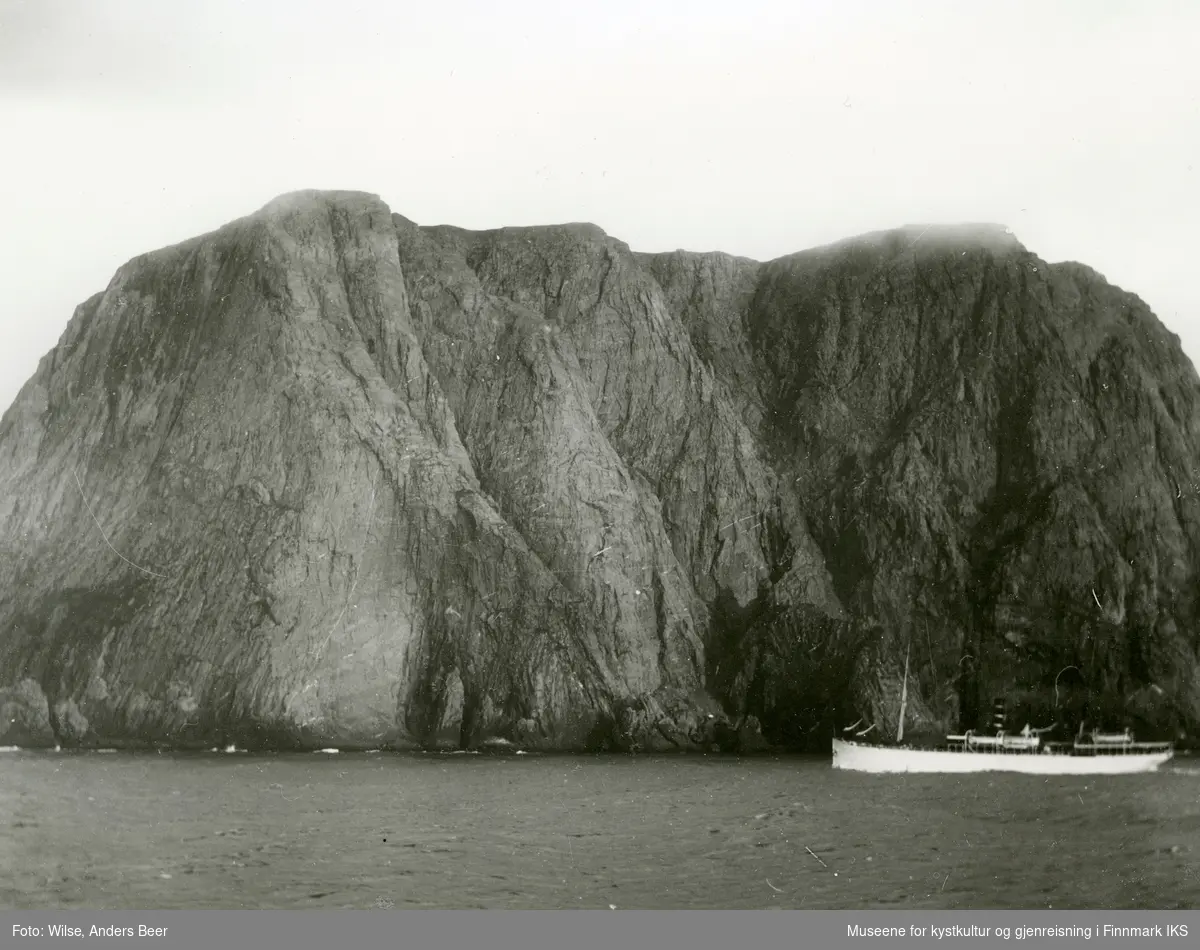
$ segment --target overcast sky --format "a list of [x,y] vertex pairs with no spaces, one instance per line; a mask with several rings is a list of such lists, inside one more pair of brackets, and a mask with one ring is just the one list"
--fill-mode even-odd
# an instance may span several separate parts
[[1048,260],[1079,259],[1147,300],[1194,358],[1200,357],[1200,241],[1195,223],[1200,204],[1200,2],[1086,0],[1031,3],[666,0],[431,2],[347,0],[0,0],[0,409],[6,408],[81,301],[105,287],[117,267],[137,254],[213,229],[292,189],[339,188],[374,192],[411,220],[476,227],[591,220],[639,250],[717,249],[764,260],[859,232],[917,222],[993,221],[1009,225],[1026,246]]

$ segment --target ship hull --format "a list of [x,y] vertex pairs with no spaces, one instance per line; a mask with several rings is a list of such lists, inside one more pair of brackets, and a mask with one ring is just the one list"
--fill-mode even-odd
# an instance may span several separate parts
[[837,769],[874,773],[946,773],[1009,772],[1044,775],[1108,775],[1153,772],[1172,759],[1173,749],[1150,752],[1120,752],[1089,755],[1058,753],[964,751],[875,746],[834,739],[832,766]]

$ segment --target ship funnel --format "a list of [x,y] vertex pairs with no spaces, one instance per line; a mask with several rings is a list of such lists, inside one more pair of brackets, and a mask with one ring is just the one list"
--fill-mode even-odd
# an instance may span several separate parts
[[999,732],[1004,730],[1007,718],[1006,701],[1002,698],[993,700],[992,728]]

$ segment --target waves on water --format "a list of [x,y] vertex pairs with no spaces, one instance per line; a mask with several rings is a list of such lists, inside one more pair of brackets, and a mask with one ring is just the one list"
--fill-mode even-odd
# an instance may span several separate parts
[[1117,779],[989,774],[880,776],[834,771],[824,757],[735,758],[694,756],[387,755],[34,754],[6,758],[0,773],[0,854],[22,873],[0,876],[0,907],[273,907],[752,908],[1200,907],[1200,762]]

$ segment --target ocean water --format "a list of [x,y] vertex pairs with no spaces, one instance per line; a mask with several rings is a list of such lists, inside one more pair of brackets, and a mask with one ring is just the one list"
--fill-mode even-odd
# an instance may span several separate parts
[[764,908],[1197,907],[1200,901],[1200,765],[1185,759],[1157,774],[1106,778],[1045,778],[1013,775],[875,776],[833,771],[826,760],[808,758],[578,757],[365,754],[261,756],[11,752],[0,754],[0,906],[24,908],[284,908],[293,907],[378,908]]

